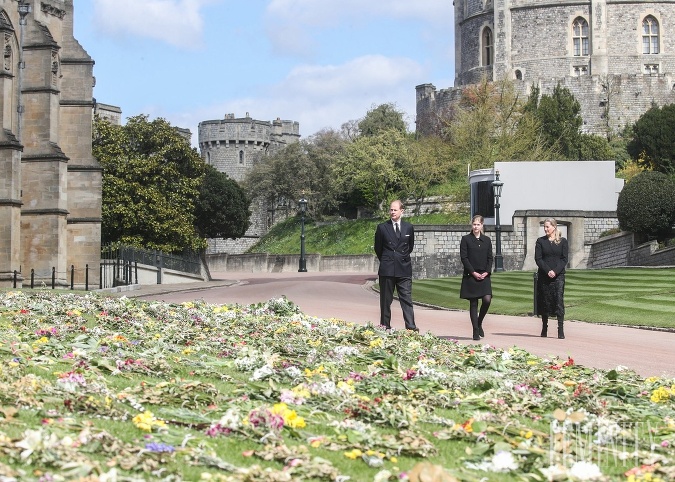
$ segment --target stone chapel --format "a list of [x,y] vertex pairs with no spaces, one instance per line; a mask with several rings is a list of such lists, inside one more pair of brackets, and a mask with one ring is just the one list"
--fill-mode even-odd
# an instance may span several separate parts
[[0,131],[0,286],[12,286],[16,275],[20,287],[30,282],[31,273],[38,286],[51,283],[53,276],[58,286],[69,286],[72,280],[79,287],[84,285],[88,265],[88,284],[98,286],[101,236],[102,170],[92,154],[92,121],[94,76],[93,71],[94,61],[73,36],[74,0],[0,0],[0,34],[3,41],[3,65],[0,71],[0,117],[2,124]]

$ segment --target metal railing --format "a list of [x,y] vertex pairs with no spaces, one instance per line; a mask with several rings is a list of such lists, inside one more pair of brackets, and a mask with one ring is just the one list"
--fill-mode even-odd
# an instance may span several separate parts
[[156,250],[149,250],[127,246],[107,246],[102,248],[101,258],[100,287],[105,288],[133,284],[138,284],[138,264],[157,267],[157,284],[161,284],[162,270],[167,269],[200,275],[202,262],[199,253],[189,251],[180,255],[174,254],[169,254]]

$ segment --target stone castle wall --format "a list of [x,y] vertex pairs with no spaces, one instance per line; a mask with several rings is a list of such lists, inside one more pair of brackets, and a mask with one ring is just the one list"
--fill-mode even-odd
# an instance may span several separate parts
[[[250,170],[268,155],[286,146],[299,140],[299,122],[277,119],[271,122],[252,119],[248,113],[242,118],[236,118],[234,114],[228,114],[222,119],[201,122],[198,127],[198,141],[201,154],[206,163],[225,173],[237,182],[243,181]],[[225,253],[236,254],[243,253],[257,242],[269,229],[274,224],[285,219],[289,211],[288,206],[270,206],[263,200],[259,198],[253,200],[251,207],[250,227],[241,239],[209,239],[207,253]]]
[[[434,127],[434,118],[445,114],[459,98],[463,87],[477,83],[486,75],[489,80],[512,79],[523,96],[529,95],[532,86],[539,86],[541,94],[550,94],[558,83],[569,89],[582,106],[583,131],[600,135],[618,131],[635,121],[654,104],[661,106],[675,102],[675,30],[668,23],[675,15],[675,3],[666,0],[652,2],[603,0],[565,1],[539,0],[498,0],[492,1],[456,0],[455,4],[455,82],[452,88],[437,91],[432,84],[417,85],[417,129],[424,132]],[[642,54],[642,22],[648,16],[656,20],[659,26],[659,53]],[[571,25],[579,17],[588,23],[589,55],[575,55]],[[493,55],[487,62],[483,34],[487,27],[493,34]]]

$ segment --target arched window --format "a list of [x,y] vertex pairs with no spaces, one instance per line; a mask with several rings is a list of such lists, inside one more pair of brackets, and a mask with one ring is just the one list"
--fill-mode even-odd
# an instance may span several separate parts
[[642,23],[642,36],[643,54],[659,54],[659,28],[658,21],[652,16],[646,16]]
[[516,70],[515,72],[515,76],[516,80],[522,80],[523,78],[522,71],[520,70]]
[[242,165],[244,164],[244,152],[242,149],[239,153],[239,164]]
[[574,52],[574,56],[589,56],[589,32],[588,23],[583,17],[577,17],[572,24],[572,31]]
[[494,54],[493,37],[491,29],[487,27],[483,29],[482,36],[482,66],[488,66],[493,64]]

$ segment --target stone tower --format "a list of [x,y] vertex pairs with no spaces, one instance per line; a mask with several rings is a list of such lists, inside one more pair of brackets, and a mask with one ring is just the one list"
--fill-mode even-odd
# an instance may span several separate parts
[[52,271],[58,286],[70,285],[71,265],[75,268],[74,284],[85,285],[85,265],[89,265],[89,284],[98,285],[100,255],[102,170],[92,155],[93,61],[73,36],[73,0],[0,0],[0,31],[2,35],[4,60],[0,78],[2,84],[0,152],[0,285],[11,284],[14,271],[20,272],[19,282],[28,280],[32,269],[37,283],[51,283]]
[[485,75],[490,81],[502,78],[513,79],[518,89],[526,96],[533,85],[539,87],[542,94],[550,94],[558,83],[570,90],[581,105],[585,132],[603,135],[614,132],[635,121],[655,103],[661,105],[675,102],[675,30],[670,23],[675,19],[675,3],[669,0],[647,2],[607,0],[558,1],[545,0],[455,0],[455,87],[438,92],[432,84],[416,86],[418,129],[430,125],[430,117],[441,112],[458,99],[463,86],[476,83]]
[[[234,114],[227,114],[224,119],[199,122],[198,130],[198,142],[202,158],[209,164],[238,182],[243,181],[248,171],[265,156],[273,152],[299,140],[299,122],[277,119],[271,122],[252,119],[247,112],[244,118],[236,118]],[[251,224],[244,237],[236,240],[214,239],[209,240],[209,252],[237,254],[242,253],[254,244],[260,237],[266,233],[271,225],[285,218],[287,211],[283,206],[267,206],[261,199],[254,199],[251,208],[252,214],[250,220]]]

